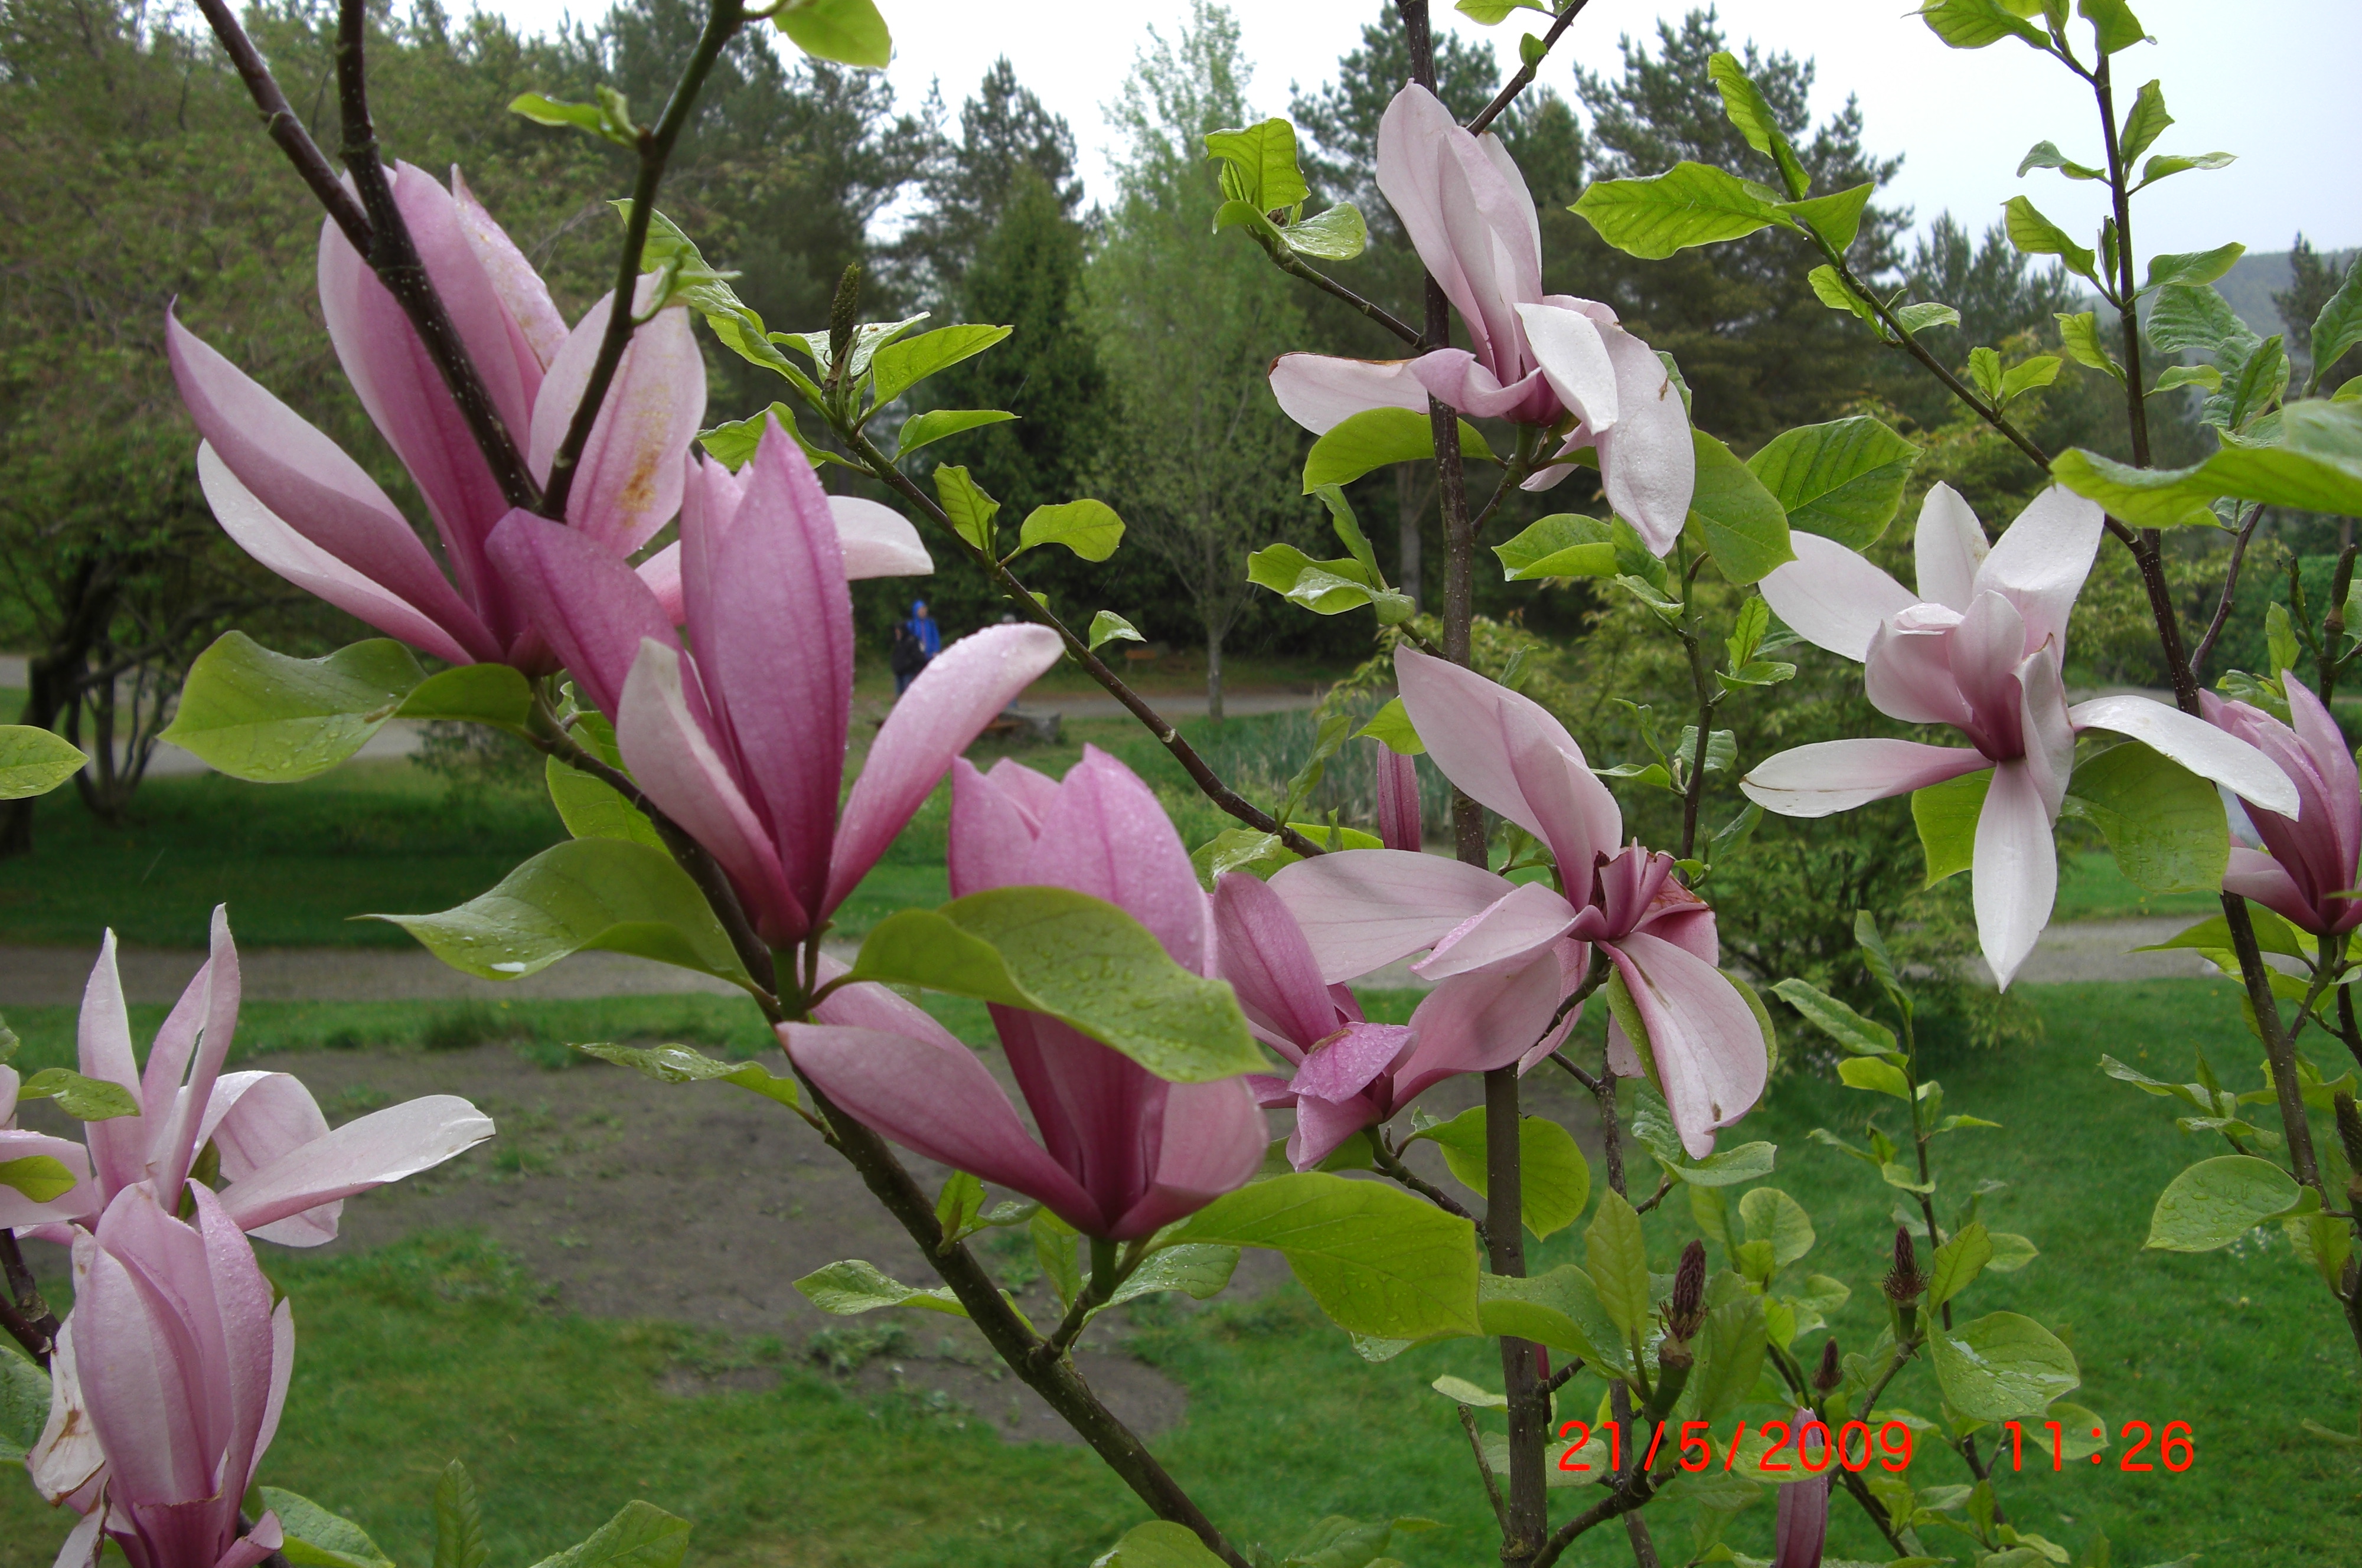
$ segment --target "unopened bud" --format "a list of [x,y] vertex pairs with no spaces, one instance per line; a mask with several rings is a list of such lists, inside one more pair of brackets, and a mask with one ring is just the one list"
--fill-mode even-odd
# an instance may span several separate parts
[[2334,1101],[2336,1126],[2350,1171],[2362,1177],[2362,1109],[2352,1095],[2341,1090],[2335,1094]]
[[1918,1267],[1911,1234],[1906,1228],[1898,1227],[1895,1233],[1893,1267],[1882,1282],[1882,1287],[1887,1295],[1898,1307],[1909,1307],[1925,1292],[1926,1283]]
[[1685,1341],[1694,1337],[1705,1317],[1705,1294],[1707,1275],[1706,1254],[1702,1242],[1693,1239],[1683,1251],[1674,1278],[1668,1309],[1668,1329],[1674,1337]]
[[1843,1380],[1838,1343],[1833,1336],[1826,1343],[1812,1380],[1813,1386],[1816,1391],[1825,1396],[1838,1388]]
[[860,262],[855,261],[848,265],[842,275],[833,303],[830,321],[831,383],[840,382],[844,378],[857,321],[863,271]]

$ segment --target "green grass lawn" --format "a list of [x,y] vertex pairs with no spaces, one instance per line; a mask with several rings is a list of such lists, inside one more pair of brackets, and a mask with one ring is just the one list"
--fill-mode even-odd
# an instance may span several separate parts
[[[899,1397],[858,1401],[776,1342],[727,1340],[669,1325],[583,1320],[550,1309],[534,1281],[473,1238],[444,1235],[335,1261],[270,1250],[267,1265],[295,1300],[301,1336],[295,1391],[263,1477],[353,1514],[405,1565],[429,1562],[433,1476],[449,1455],[465,1457],[487,1497],[494,1562],[526,1562],[572,1541],[636,1495],[697,1521],[696,1562],[990,1568],[1086,1563],[1141,1512],[1086,1452],[1000,1443],[978,1420]],[[1986,1176],[2009,1184],[1984,1199],[1992,1222],[2031,1236],[2043,1253],[2024,1273],[1980,1280],[1961,1309],[2037,1312],[2075,1346],[2087,1403],[2110,1421],[2190,1422],[2199,1460],[2187,1474],[2125,1474],[2108,1465],[2008,1478],[2002,1496],[2014,1520],[2076,1549],[2104,1529],[2127,1568],[2202,1552],[2202,1562],[2290,1568],[2350,1562],[2362,1523],[2362,1460],[2304,1437],[2300,1418],[2351,1428],[2361,1389],[2344,1328],[2275,1231],[2201,1258],[2141,1252],[2153,1196],[2181,1165],[2219,1150],[2175,1131],[2167,1110],[2095,1070],[2104,1050],[2164,1077],[2186,1075],[2193,1045],[2244,1082],[2255,1077],[2232,989],[2210,981],[2027,988],[2047,1029],[2036,1044],[1933,1062],[1948,1105],[2003,1124],[1947,1140],[1938,1176],[1954,1194]],[[1445,1371],[1493,1386],[1498,1364],[1474,1341],[1429,1347],[1371,1367],[1292,1288],[1149,1322],[1133,1344],[1189,1390],[1188,1420],[1155,1442],[1164,1460],[1235,1538],[1285,1547],[1320,1515],[1428,1514],[1448,1528],[1396,1543],[1411,1568],[1488,1562],[1487,1522],[1451,1406],[1425,1388]],[[1781,1145],[1777,1185],[1810,1210],[1820,1238],[1805,1266],[1845,1278],[1856,1292],[1831,1327],[1847,1344],[1872,1336],[1893,1191],[1805,1133],[1822,1124],[1854,1136],[1873,1099],[1792,1073],[1742,1132]],[[731,1004],[658,999],[524,1006],[540,1039],[640,1030],[739,1043]],[[319,1040],[348,1027],[366,1043],[423,1028],[425,1010],[249,1010],[242,1047]],[[63,1530],[22,1485],[0,1489],[0,1568],[42,1568]],[[778,1363],[778,1388],[680,1399],[661,1390],[669,1370]],[[1884,1560],[1849,1503],[1838,1501],[1831,1555]],[[41,1060],[59,1050],[62,1009],[13,1018]],[[1568,1559],[1597,1565],[1631,1560],[1620,1531],[1604,1530]],[[1740,1517],[1733,1544],[1764,1553],[1772,1513],[1767,1501]],[[1691,1223],[1678,1203],[1651,1235],[1666,1269]],[[1893,1400],[1932,1412],[1933,1379],[1917,1367],[1903,1374]],[[1536,1267],[1580,1255],[1572,1231],[1534,1250]],[[1676,1512],[1656,1526],[1670,1563],[1687,1535]],[[1954,1479],[1938,1455],[1914,1470],[1921,1485]],[[1373,1014],[1399,1017],[1410,999],[1382,996]]]
[[2111,854],[2102,848],[2073,849],[2061,845],[2058,887],[2053,919],[2060,922],[2132,919],[2157,916],[2185,917],[2193,922],[2220,912],[2219,896],[2209,890],[2153,894],[2123,876]]

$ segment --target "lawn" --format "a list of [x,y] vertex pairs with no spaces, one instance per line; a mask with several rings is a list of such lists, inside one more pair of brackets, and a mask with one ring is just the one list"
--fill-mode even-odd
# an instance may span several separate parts
[[[572,1541],[635,1495],[696,1520],[696,1562],[995,1567],[1087,1562],[1140,1512],[1082,1452],[1002,1443],[966,1413],[900,1396],[855,1398],[789,1345],[557,1313],[510,1261],[470,1236],[425,1235],[369,1255],[324,1261],[270,1249],[267,1261],[302,1324],[296,1389],[263,1478],[354,1514],[406,1565],[430,1561],[432,1478],[447,1456],[465,1456],[487,1497],[494,1562],[523,1563]],[[1984,1199],[1988,1219],[2034,1238],[2043,1253],[2023,1273],[1980,1281],[1963,1309],[2036,1310],[2076,1347],[2086,1402],[2110,1421],[2190,1422],[2199,1460],[2187,1474],[2125,1474],[2109,1465],[2009,1478],[2002,1494],[2014,1519],[2076,1549],[2104,1529],[2127,1568],[2202,1551],[2204,1562],[2291,1568],[2349,1561],[2362,1518],[2362,1461],[2304,1436],[2300,1418],[2350,1428],[2360,1390],[2345,1331],[2276,1231],[2202,1258],[2141,1252],[2151,1198],[2176,1169],[2217,1149],[2176,1132],[2166,1110],[2094,1070],[2103,1050],[2162,1077],[2186,1077],[2194,1046],[2242,1081],[2253,1052],[2226,985],[2162,981],[2027,988],[2046,1031],[2036,1044],[1935,1062],[1951,1109],[1991,1117],[2002,1130],[1953,1135],[1938,1174],[1952,1194],[1985,1176],[2009,1184]],[[1498,1368],[1473,1341],[1425,1348],[1370,1367],[1288,1286],[1260,1297],[1154,1317],[1131,1342],[1188,1389],[1189,1419],[1154,1445],[1177,1474],[1237,1538],[1285,1546],[1319,1515],[1428,1514],[1447,1528],[1396,1543],[1412,1568],[1488,1560],[1485,1512],[1451,1408],[1424,1386],[1445,1371],[1492,1385]],[[1800,1073],[1785,1077],[1743,1132],[1782,1146],[1775,1184],[1810,1210],[1821,1239],[1805,1264],[1854,1286],[1832,1329],[1849,1345],[1871,1336],[1892,1191],[1805,1133],[1823,1124],[1855,1136],[1871,1099]],[[728,1002],[642,999],[518,1007],[545,1043],[579,1029],[741,1039]],[[415,1039],[433,1009],[251,1009],[240,1045]],[[0,1568],[41,1568],[63,1531],[25,1488],[0,1489]],[[675,1397],[673,1374],[770,1364],[782,1375],[767,1391]],[[1849,1505],[1838,1501],[1831,1555],[1883,1559]],[[62,1009],[13,1019],[42,1060],[62,1044]],[[1628,1562],[1620,1531],[1608,1530],[1569,1561]],[[1905,1371],[1892,1398],[1931,1412],[1932,1379]],[[1768,1503],[1734,1527],[1741,1550],[1766,1551]],[[1657,1227],[1657,1266],[1669,1268],[1688,1220]],[[1573,1231],[1535,1250],[1538,1267],[1580,1254]],[[1677,1513],[1657,1525],[1670,1562],[1686,1534]],[[1938,1459],[1921,1459],[1919,1485],[1953,1480]],[[1382,994],[1371,1011],[1399,1017],[1411,999]],[[1585,1415],[1598,1387],[1577,1381]]]

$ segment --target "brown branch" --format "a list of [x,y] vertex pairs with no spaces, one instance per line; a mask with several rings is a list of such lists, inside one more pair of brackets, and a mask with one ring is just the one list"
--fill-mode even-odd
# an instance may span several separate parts
[[2252,506],[2235,536],[2224,580],[2217,605],[2205,633],[2190,657],[2193,676],[2202,679],[2204,668],[2226,624],[2232,609],[2246,552],[2262,516],[2262,507],[2259,503]]
[[1485,1223],[1449,1194],[1412,1171],[1401,1158],[1399,1151],[1387,1143],[1383,1127],[1371,1129],[1374,1163],[1380,1171],[1400,1185],[1426,1198],[1439,1209],[1456,1217],[1467,1220],[1474,1226],[1481,1244],[1485,1239]]
[[0,1226],[0,1276],[5,1276],[6,1293],[0,1295],[0,1323],[39,1365],[48,1368],[61,1326],[58,1317],[40,1294],[29,1267],[25,1262],[12,1230]]
[[1464,1404],[1457,1407],[1460,1419],[1469,1442],[1497,1524],[1506,1532],[1507,1529],[1507,1513],[1495,1475],[1485,1456],[1472,1408]]
[[1541,56],[1521,65],[1521,69],[1485,108],[1468,123],[1465,128],[1473,134],[1483,134],[1502,113],[1506,112],[1535,78],[1542,57],[1553,47],[1587,4],[1587,0],[1572,0],[1541,39]]
[[1255,236],[1275,265],[1283,271],[1308,282],[1344,303],[1404,342],[1415,355],[1423,354],[1439,345],[1430,342],[1418,330],[1381,306],[1308,264],[1275,237],[1257,230]]
[[279,145],[315,197],[358,250],[367,257],[374,245],[369,218],[351,192],[345,187],[287,102],[281,90],[226,0],[197,0],[199,7],[259,111],[268,135]]

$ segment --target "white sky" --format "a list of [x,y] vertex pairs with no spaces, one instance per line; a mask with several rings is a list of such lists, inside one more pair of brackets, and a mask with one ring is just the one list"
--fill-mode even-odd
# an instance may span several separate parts
[[[2237,238],[2257,251],[2284,249],[2300,226],[2323,249],[2362,245],[2362,169],[2351,120],[2350,62],[2362,56],[2362,0],[2136,0],[2138,14],[2159,40],[2117,56],[2119,115],[2141,83],[2159,77],[2176,120],[2155,150],[2237,153],[2230,169],[2174,175],[2136,204],[2135,237],[2140,254],[2202,249]],[[2010,39],[1981,51],[1951,51],[1909,16],[1910,0],[1721,0],[1725,35],[1817,61],[1816,113],[1859,95],[1871,149],[1908,155],[1885,199],[1912,205],[1922,223],[1948,207],[1974,231],[1999,217],[2002,203],[2022,190],[2070,231],[2088,239],[2104,206],[2094,187],[2038,169],[2017,180],[2016,160],[2036,139],[2054,139],[2077,161],[2102,162],[2096,115],[2087,90],[2055,62]],[[936,80],[954,115],[997,55],[1009,54],[1019,78],[1075,129],[1090,199],[1108,193],[1101,105],[1114,97],[1152,24],[1169,35],[1188,14],[1187,0],[880,0],[898,43],[890,76],[901,103],[914,104]],[[1289,84],[1324,82],[1379,10],[1379,0],[1231,0],[1254,71],[1249,99],[1263,115],[1286,113]],[[1593,0],[1544,65],[1540,80],[1571,97],[1571,61],[1613,72],[1619,33],[1652,36],[1657,16],[1680,17],[1688,0]],[[1493,44],[1513,66],[1518,34],[1548,19],[1526,10],[1495,29],[1480,28],[1437,0],[1437,23]],[[546,28],[566,12],[603,14],[603,0],[492,0],[526,31]]]

